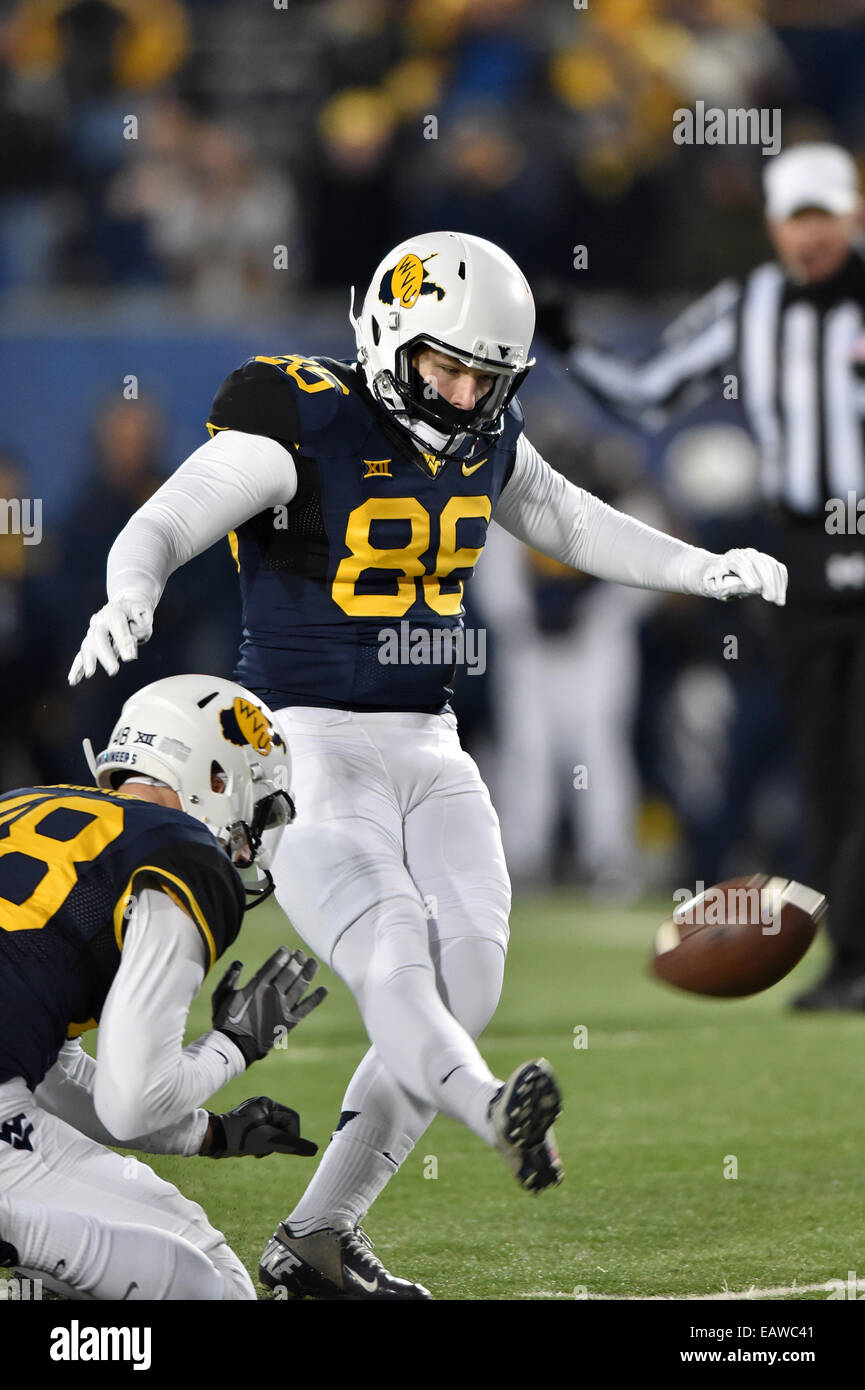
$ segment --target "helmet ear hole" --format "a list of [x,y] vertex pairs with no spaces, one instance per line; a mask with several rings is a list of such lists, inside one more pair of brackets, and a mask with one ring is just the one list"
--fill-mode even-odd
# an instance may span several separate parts
[[378,346],[381,338],[381,330],[377,319],[372,315],[371,320],[372,335],[375,346]]
[[214,759],[211,763],[210,773],[211,791],[217,794],[224,794],[227,788],[229,778],[224,768]]

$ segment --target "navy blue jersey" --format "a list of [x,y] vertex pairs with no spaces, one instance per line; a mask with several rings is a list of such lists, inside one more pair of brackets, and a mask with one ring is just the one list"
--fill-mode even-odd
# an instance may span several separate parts
[[275,438],[291,452],[296,464],[299,485],[294,499],[248,520],[230,537],[240,573],[244,630],[236,679],[273,707],[300,704],[343,708],[438,711],[446,704],[463,640],[463,590],[484,545],[491,514],[513,467],[523,417],[515,401],[508,410],[502,435],[486,449],[475,448],[468,457],[443,460],[417,450],[372,399],[356,366],[327,358],[254,357],[227,378],[214,399],[208,429],[234,429]]
[[234,940],[241,926],[245,897],[238,873],[206,827],[186,814],[129,796],[86,788],[61,786],[18,789],[0,797],[0,1083],[20,1075],[34,1088],[55,1061],[63,1041],[97,1025],[104,1002],[119,965],[131,896],[154,886],[168,893],[193,919],[204,942],[210,966]]

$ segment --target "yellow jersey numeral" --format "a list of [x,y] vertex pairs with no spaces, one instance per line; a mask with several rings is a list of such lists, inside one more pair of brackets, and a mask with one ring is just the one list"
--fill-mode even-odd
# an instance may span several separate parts
[[[301,390],[311,394],[330,389],[337,390],[346,395],[350,393],[348,387],[331,371],[321,364],[298,355],[276,356],[278,357],[258,356],[254,360],[272,364],[280,367],[293,378]],[[302,372],[315,379],[311,382],[305,379]]]
[[[334,601],[347,615],[355,617],[403,617],[413,605],[417,596],[417,580],[421,581],[425,601],[433,611],[443,616],[458,615],[462,604],[463,584],[451,593],[442,592],[441,583],[454,569],[474,567],[482,547],[456,547],[456,530],[459,519],[480,517],[489,522],[492,502],[488,496],[454,496],[448,500],[440,516],[440,541],[434,573],[427,574],[420,556],[429,548],[431,536],[430,512],[415,498],[371,498],[349,513],[345,542],[351,553],[342,559],[337,569],[331,590]],[[380,548],[370,544],[370,529],[374,520],[401,520],[410,522],[411,534],[407,545],[397,548]],[[366,570],[397,571],[396,593],[382,594],[357,593],[357,580]]]
[[[0,840],[0,928],[7,931],[36,930],[43,928],[59,909],[78,881],[77,864],[91,862],[110,843],[122,833],[124,826],[124,808],[113,803],[72,796],[44,798],[28,794],[0,804],[0,826],[9,824],[9,835]],[[5,898],[2,891],[4,885],[3,860],[8,855],[24,856],[44,867],[44,872],[25,901],[18,902]],[[67,809],[85,813],[91,819],[73,837],[63,840],[53,838],[49,829],[39,830],[47,818],[56,811]]]

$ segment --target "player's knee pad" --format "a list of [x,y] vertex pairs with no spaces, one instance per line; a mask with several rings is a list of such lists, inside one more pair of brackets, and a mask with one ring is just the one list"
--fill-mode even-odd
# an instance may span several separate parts
[[497,876],[450,884],[442,891],[428,894],[424,901],[428,916],[434,920],[437,935],[441,940],[486,938],[498,943],[506,950],[509,937],[509,919],[511,907],[511,893],[508,879]]

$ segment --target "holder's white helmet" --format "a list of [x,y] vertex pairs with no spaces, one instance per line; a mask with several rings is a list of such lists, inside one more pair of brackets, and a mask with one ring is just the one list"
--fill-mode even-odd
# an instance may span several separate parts
[[[534,301],[527,281],[511,257],[493,243],[468,234],[437,232],[410,238],[392,250],[376,269],[358,317],[350,314],[356,335],[358,358],[371,393],[422,450],[432,446],[444,457],[455,454],[467,439],[484,448],[502,432],[506,407],[535,361],[528,357],[535,324]],[[469,367],[494,375],[494,384],[472,410],[459,409],[431,393],[412,362],[417,349],[427,345],[441,351]]]
[[[244,688],[223,678],[201,675],[179,675],[144,686],[126,701],[105,749],[94,759],[89,742],[84,745],[95,781],[104,791],[121,789],[125,778],[142,775],[158,779],[175,791],[185,812],[206,824],[231,857],[246,844],[257,869],[267,871],[278,834],[295,816],[290,792],[291,764],[287,747],[270,710]],[[278,832],[263,845],[264,831]]]

